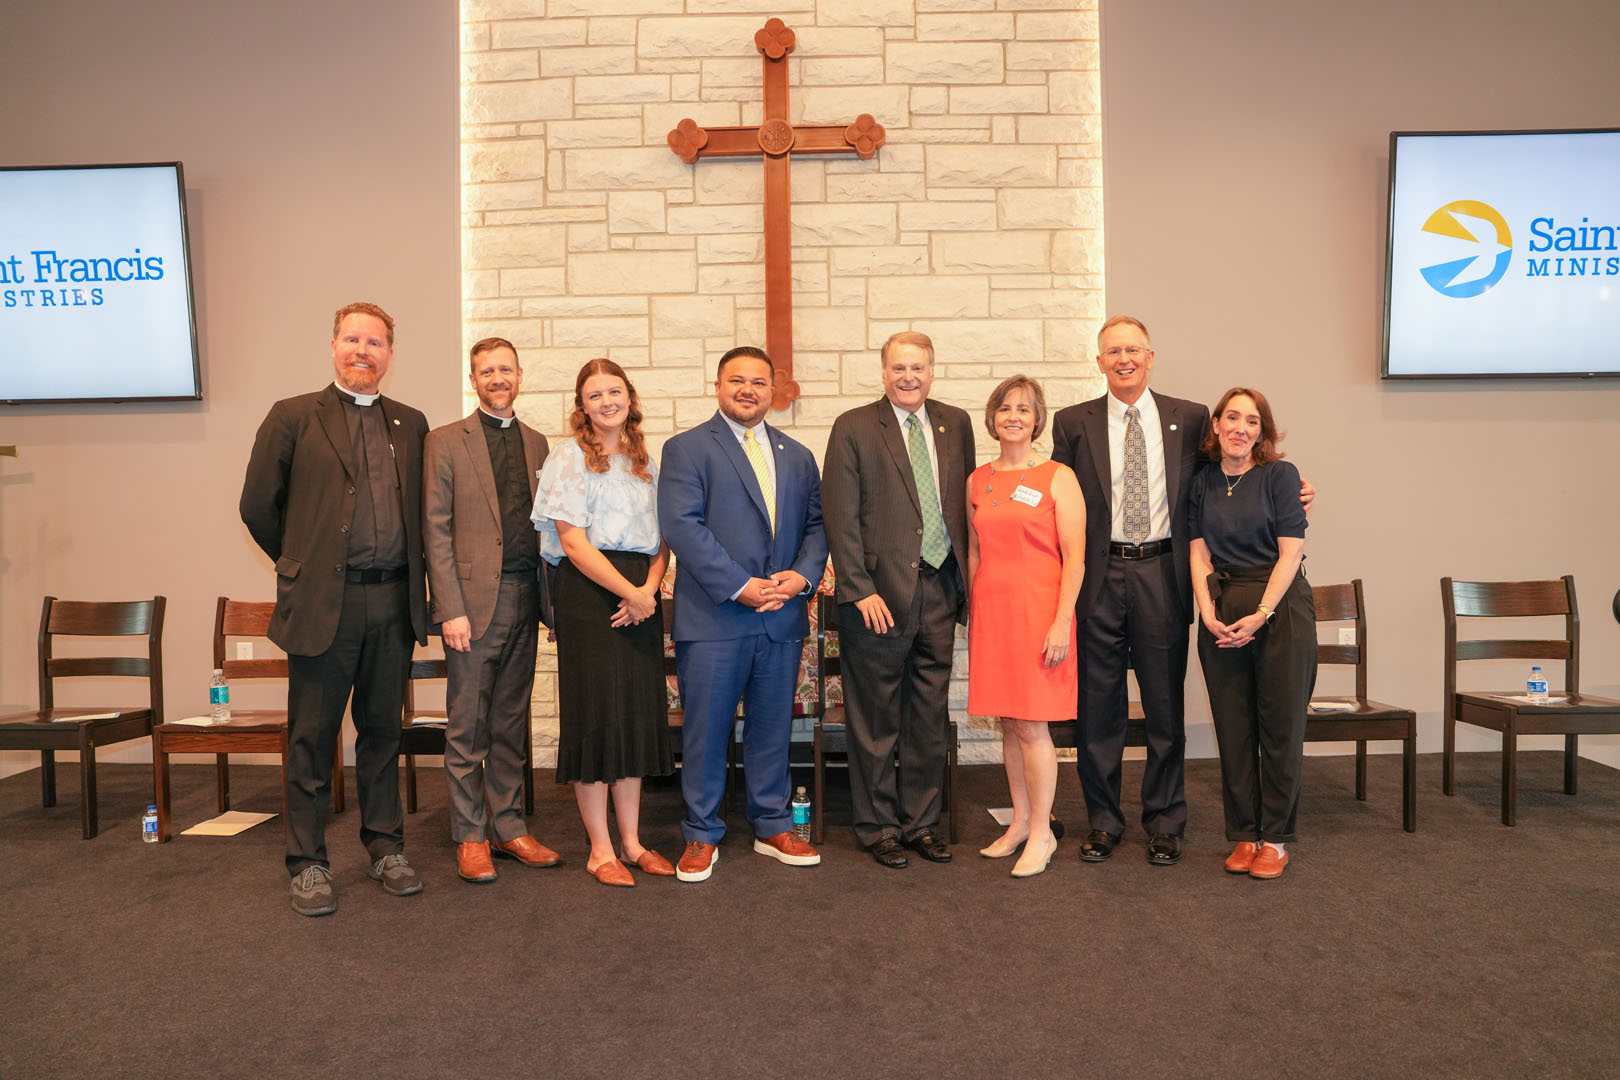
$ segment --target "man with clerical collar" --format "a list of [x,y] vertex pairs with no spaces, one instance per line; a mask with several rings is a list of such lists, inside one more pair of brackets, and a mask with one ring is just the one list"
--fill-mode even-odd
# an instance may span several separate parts
[[256,434],[240,501],[240,516],[258,545],[275,562],[277,595],[268,637],[288,653],[288,742],[286,756],[287,855],[293,909],[315,917],[337,910],[325,840],[325,822],[336,747],[351,692],[362,841],[368,852],[368,874],[395,896],[420,893],[423,883],[403,855],[403,815],[398,782],[398,758],[404,690],[414,642],[426,643],[427,617],[421,534],[422,447],[427,425],[421,412],[379,394],[393,355],[394,320],[376,304],[352,303],[335,312],[331,353],[337,380],[324,390],[276,402]]
[[881,348],[883,398],[841,414],[835,422],[826,449],[823,482],[826,531],[836,579],[855,837],[883,867],[907,867],[906,847],[934,863],[950,861],[950,849],[938,833],[949,744],[949,686],[957,623],[967,621],[967,592],[964,573],[967,545],[966,479],[976,466],[973,426],[965,411],[928,397],[934,376],[934,348],[927,335],[910,330],[892,335]]
[[541,562],[537,535],[530,518],[538,476],[549,450],[545,437],[516,418],[514,407],[523,375],[514,345],[501,337],[479,340],[470,351],[470,381],[480,404],[468,417],[430,431],[425,441],[424,530],[433,622],[441,625],[448,677],[445,763],[451,806],[451,834],[456,846],[458,875],[475,884],[495,881],[492,852],[531,867],[559,866],[560,857],[529,834],[523,813],[524,770],[528,760],[528,720],[541,607]]

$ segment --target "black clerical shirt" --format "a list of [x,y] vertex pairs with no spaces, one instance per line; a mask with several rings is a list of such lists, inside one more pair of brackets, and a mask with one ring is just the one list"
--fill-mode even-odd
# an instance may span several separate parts
[[538,567],[540,559],[536,531],[530,518],[533,502],[528,481],[528,471],[521,432],[514,418],[497,418],[480,409],[478,414],[483,425],[497,491],[502,525],[503,573],[532,572]]

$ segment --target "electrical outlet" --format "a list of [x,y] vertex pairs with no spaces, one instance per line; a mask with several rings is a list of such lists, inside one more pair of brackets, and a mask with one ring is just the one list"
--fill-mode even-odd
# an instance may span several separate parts
[[253,660],[253,643],[249,641],[241,641],[236,643],[236,658],[239,660]]
[[1356,646],[1356,632],[1354,627],[1341,627],[1338,632],[1338,644],[1342,646]]

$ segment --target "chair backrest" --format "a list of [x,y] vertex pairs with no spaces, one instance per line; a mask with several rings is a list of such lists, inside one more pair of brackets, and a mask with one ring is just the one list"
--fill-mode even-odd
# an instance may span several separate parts
[[229,654],[229,639],[255,638],[268,640],[268,630],[274,607],[274,602],[252,602],[234,601],[221,595],[216,602],[216,615],[213,639],[213,667],[221,670],[227,682],[255,678],[288,678],[288,665],[285,656],[244,659],[234,659]]
[[1312,587],[1316,623],[1350,622],[1354,624],[1355,644],[1318,643],[1318,665],[1355,665],[1355,692],[1358,699],[1367,698],[1367,645],[1362,580],[1357,578],[1348,583]]
[[[63,601],[49,595],[44,598],[38,644],[40,708],[54,708],[54,679],[95,676],[146,678],[148,682],[149,705],[154,724],[162,723],[163,706],[161,637],[166,598],[160,595],[145,601],[121,602]],[[111,637],[142,635],[147,638],[146,656],[54,657],[53,645],[56,636]]]
[[[1489,659],[1563,660],[1565,665],[1564,691],[1571,695],[1579,694],[1579,624],[1573,576],[1566,575],[1560,579],[1513,582],[1471,582],[1442,578],[1441,587],[1445,627],[1445,694],[1442,708],[1452,709],[1457,688],[1456,671],[1458,661]],[[1564,636],[1555,638],[1458,640],[1458,618],[1519,618],[1542,616],[1563,616]]]
[[[818,715],[825,715],[828,700],[827,681],[833,678],[839,679],[841,689],[841,640],[838,635],[838,603],[832,593],[820,593],[817,597],[817,658],[815,683],[818,709]],[[836,639],[829,643],[829,637]]]
[[443,656],[413,658],[410,665],[405,689],[404,706],[404,719],[408,721],[409,717],[417,711],[415,696],[416,683],[420,680],[447,679],[447,663]]

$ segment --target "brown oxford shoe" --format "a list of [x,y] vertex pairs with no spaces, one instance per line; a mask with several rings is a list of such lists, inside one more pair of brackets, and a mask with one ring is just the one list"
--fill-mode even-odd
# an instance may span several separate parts
[[508,841],[498,841],[492,844],[493,853],[508,858],[516,859],[524,865],[535,868],[545,868],[559,865],[562,861],[559,854],[542,844],[530,835],[523,835]]
[[1259,846],[1253,842],[1238,842],[1232,852],[1225,861],[1224,867],[1227,872],[1235,874],[1245,874],[1249,873]]
[[1274,879],[1280,877],[1289,861],[1289,854],[1267,843],[1256,854],[1248,872],[1251,877],[1259,879]]
[[457,844],[456,858],[458,874],[462,879],[472,883],[492,883],[498,878],[491,859],[489,844],[484,842],[467,842]]

